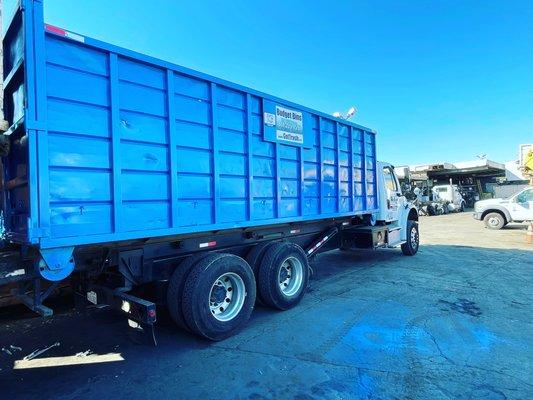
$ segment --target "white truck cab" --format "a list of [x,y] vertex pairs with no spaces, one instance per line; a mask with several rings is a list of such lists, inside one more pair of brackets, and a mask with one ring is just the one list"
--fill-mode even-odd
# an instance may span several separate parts
[[382,162],[378,162],[378,183],[379,213],[377,217],[378,221],[384,221],[387,223],[393,222],[398,220],[402,211],[402,208],[407,204],[407,200],[403,194],[397,177],[395,173],[394,166],[388,163]]
[[345,230],[341,234],[340,250],[346,250],[358,248],[381,248],[385,247],[392,248],[400,246],[403,254],[411,256],[417,253],[419,245],[418,211],[412,202],[408,201],[403,194],[392,164],[378,161],[376,171],[377,175],[378,209],[371,214],[365,214],[363,218],[364,223]]
[[437,185],[432,188],[433,196],[435,201],[443,201],[447,202],[452,205],[453,211],[464,211],[466,206],[466,202],[460,192],[457,185],[450,184],[446,185]]
[[498,198],[483,200],[476,202],[474,206],[474,218],[478,220],[483,220],[487,228],[492,229],[500,229],[510,222],[518,222],[533,221],[533,186],[522,190],[508,198]]
[[376,223],[388,226],[388,247],[394,247],[401,244],[404,252],[406,246],[416,245],[418,247],[419,238],[418,227],[418,212],[415,206],[403,195],[399,181],[392,164],[384,162],[378,162],[377,168],[378,178],[378,188],[379,210],[375,217]]

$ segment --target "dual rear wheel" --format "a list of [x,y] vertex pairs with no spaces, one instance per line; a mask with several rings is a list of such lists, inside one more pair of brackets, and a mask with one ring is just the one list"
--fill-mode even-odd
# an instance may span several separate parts
[[167,303],[170,315],[179,327],[211,340],[222,340],[237,333],[246,323],[250,317],[257,299],[263,304],[279,310],[286,310],[298,304],[304,295],[309,281],[309,268],[304,251],[297,245],[290,243],[268,243],[254,246],[245,260],[232,254],[218,253],[199,254],[187,257],[175,270],[170,280],[167,295]]
[[280,310],[287,310],[297,305],[303,297],[309,281],[309,267],[306,255],[301,247],[295,244],[294,243],[274,243],[269,247],[260,261],[256,278],[259,297],[262,303],[272,308]]

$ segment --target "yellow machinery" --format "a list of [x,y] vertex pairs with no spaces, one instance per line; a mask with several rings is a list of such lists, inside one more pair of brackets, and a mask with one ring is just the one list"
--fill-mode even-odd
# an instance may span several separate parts
[[533,185],[533,147],[530,147],[524,155],[521,167],[523,175],[530,180],[530,185]]

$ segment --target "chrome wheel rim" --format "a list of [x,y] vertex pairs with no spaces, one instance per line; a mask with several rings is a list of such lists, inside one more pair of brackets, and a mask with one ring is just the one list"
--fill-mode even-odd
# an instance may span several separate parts
[[418,247],[418,243],[419,237],[417,229],[414,226],[411,230],[410,235],[411,243],[412,247],[416,249]]
[[489,222],[488,220],[490,226],[495,227],[499,225],[499,219],[495,217],[493,217],[489,218]]
[[217,278],[211,288],[208,301],[211,313],[216,320],[226,322],[235,318],[239,313],[244,305],[246,294],[245,285],[243,279],[235,273],[231,272],[224,274]]
[[278,273],[278,279],[279,287],[281,291],[285,296],[290,297],[296,295],[299,291],[301,287],[303,282],[304,268],[301,261],[295,257],[289,257],[284,260]]

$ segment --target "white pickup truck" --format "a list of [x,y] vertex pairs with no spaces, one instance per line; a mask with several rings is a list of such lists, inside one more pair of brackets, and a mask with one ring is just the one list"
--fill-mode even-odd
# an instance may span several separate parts
[[510,222],[516,222],[533,221],[533,188],[529,187],[505,199],[499,198],[482,200],[475,203],[473,215],[475,219],[484,221],[486,227],[490,229],[500,229]]

